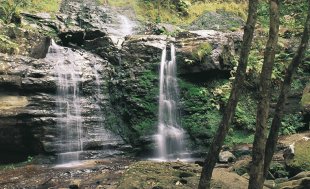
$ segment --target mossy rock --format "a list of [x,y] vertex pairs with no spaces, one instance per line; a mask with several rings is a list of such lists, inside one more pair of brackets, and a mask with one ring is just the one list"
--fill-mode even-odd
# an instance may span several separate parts
[[310,113],[310,84],[308,84],[305,88],[303,92],[302,98],[301,100],[301,104],[303,111]]
[[119,189],[138,188],[153,189],[158,188],[175,188],[186,189],[197,188],[201,169],[198,165],[188,163],[176,162],[158,162],[142,161],[134,164],[129,167],[126,172],[119,185]]
[[290,175],[294,175],[300,172],[305,171],[310,171],[310,140],[306,141],[307,140],[300,140],[295,143],[295,150],[294,157],[291,159],[286,161],[286,165],[288,166],[289,172],[292,174]]

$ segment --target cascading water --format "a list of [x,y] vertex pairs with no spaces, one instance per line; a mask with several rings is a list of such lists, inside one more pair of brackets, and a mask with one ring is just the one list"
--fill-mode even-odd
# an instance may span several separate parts
[[119,15],[117,16],[118,20],[116,25],[118,26],[115,29],[109,28],[110,37],[119,49],[121,49],[121,46],[124,41],[126,36],[131,35],[134,33],[134,28],[136,27],[136,23],[132,21],[127,17],[123,15]]
[[56,76],[57,80],[57,93],[56,102],[57,126],[60,130],[60,135],[57,144],[59,152],[62,152],[58,156],[60,163],[65,163],[79,160],[79,155],[82,150],[83,152],[82,131],[82,125],[83,119],[81,115],[80,97],[79,90],[81,67],[77,64],[75,64],[75,60],[78,55],[69,49],[58,46],[53,40],[47,55],[46,59],[52,63],[53,63]]
[[179,158],[182,158],[182,154],[184,153],[184,144],[183,146],[184,131],[179,124],[179,116],[177,107],[178,105],[178,88],[176,74],[176,63],[175,48],[173,44],[171,44],[171,60],[167,62],[167,49],[165,48],[163,49],[162,54],[160,68],[160,84],[159,105],[159,109],[158,132],[156,138],[158,147],[157,151],[157,155],[160,160],[167,160]]
[[120,27],[120,31],[122,36],[124,36],[131,35],[133,32],[133,28],[135,27],[135,23],[132,21],[127,17],[123,15],[119,15],[120,23],[121,24]]

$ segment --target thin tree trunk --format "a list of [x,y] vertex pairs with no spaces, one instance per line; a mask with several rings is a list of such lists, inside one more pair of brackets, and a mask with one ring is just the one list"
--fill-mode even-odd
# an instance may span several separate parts
[[243,41],[241,50],[240,55],[239,63],[237,68],[235,80],[234,80],[231,93],[224,113],[220,124],[214,139],[213,140],[211,145],[207,156],[205,160],[200,179],[198,189],[203,189],[210,188],[210,183],[212,175],[212,172],[215,166],[217,159],[226,136],[233,116],[234,116],[235,111],[240,94],[241,89],[243,85],[247,66],[249,53],[251,48],[251,44],[253,39],[253,35],[257,18],[257,12],[258,4],[259,0],[250,0],[249,5],[248,16],[246,25],[244,29]]
[[279,128],[280,130],[281,125],[281,121],[283,117],[283,111],[287,97],[288,94],[290,90],[290,86],[292,81],[292,77],[304,57],[309,42],[310,30],[310,0],[308,0],[308,14],[303,33],[301,42],[296,53],[293,58],[292,61],[286,71],[283,84],[282,84],[280,93],[275,110],[275,113],[273,118],[271,127],[267,141],[266,146],[265,152],[264,173],[264,181],[266,177],[269,169],[273,154],[275,150],[278,138]]
[[263,180],[265,148],[266,138],[265,134],[267,130],[267,122],[269,111],[271,80],[272,71],[274,63],[275,55],[278,41],[279,23],[279,0],[270,0],[270,19],[269,38],[265,49],[264,56],[264,61],[261,76],[260,74],[259,100],[257,108],[256,125],[256,129],[253,146],[252,157],[252,161],[250,170],[249,189],[259,189],[263,188]]

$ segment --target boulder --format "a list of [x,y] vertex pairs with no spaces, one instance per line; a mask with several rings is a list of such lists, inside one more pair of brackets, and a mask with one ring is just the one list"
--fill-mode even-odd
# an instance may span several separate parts
[[305,177],[295,180],[293,180],[281,183],[276,185],[276,188],[283,189],[306,189],[310,188],[310,177]]
[[305,171],[301,172],[294,176],[289,179],[290,181],[294,180],[298,180],[306,177],[310,177],[310,171]]
[[307,140],[301,139],[297,141],[296,140],[294,147],[294,155],[289,155],[285,156],[285,161],[287,168],[288,172],[289,170],[290,175],[295,175],[300,172],[305,171],[310,171],[310,155],[309,157],[310,151],[310,140]]
[[76,179],[74,180],[73,180],[70,182],[69,189],[79,189],[81,184],[81,179]]
[[176,39],[177,54],[177,58],[179,73],[182,74],[201,73],[209,71],[218,71],[229,72],[235,66],[233,60],[236,53],[237,47],[242,37],[242,33],[238,32],[232,33],[233,32],[227,33],[211,30],[201,30],[197,31],[190,31],[187,33],[181,32]]
[[265,186],[269,188],[273,188],[277,185],[276,184],[274,180],[265,180],[264,185]]
[[45,58],[47,53],[48,53],[48,49],[51,43],[51,38],[49,37],[44,37],[37,43],[39,44],[35,44],[37,45],[33,47],[31,51],[30,56],[31,57],[39,59],[41,58]]
[[219,162],[222,163],[229,163],[235,161],[236,158],[231,152],[227,151],[221,151],[219,155]]
[[245,156],[243,157],[242,158],[242,159],[235,162],[230,169],[230,170],[235,172],[239,175],[243,175],[248,173],[250,167],[251,157],[249,156]]

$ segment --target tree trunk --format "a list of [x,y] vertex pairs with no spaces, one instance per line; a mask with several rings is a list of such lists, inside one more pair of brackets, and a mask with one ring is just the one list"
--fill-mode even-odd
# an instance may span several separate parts
[[282,84],[280,93],[275,110],[275,113],[273,118],[271,127],[267,141],[266,146],[265,152],[264,173],[264,181],[266,177],[269,169],[273,154],[275,150],[278,138],[279,128],[280,130],[281,125],[281,121],[283,117],[283,111],[287,97],[288,94],[290,90],[290,86],[292,81],[292,77],[304,57],[309,42],[310,30],[310,0],[308,0],[308,14],[306,22],[304,26],[304,29],[301,42],[296,53],[293,58],[292,61],[286,71],[283,84]]
[[214,139],[213,140],[211,145],[207,156],[205,160],[200,179],[198,189],[203,189],[210,188],[210,184],[212,173],[222,146],[228,131],[231,120],[234,115],[237,104],[240,94],[241,89],[243,85],[247,66],[248,62],[248,58],[251,47],[252,40],[256,22],[257,18],[257,9],[259,0],[250,0],[249,3],[248,16],[246,25],[244,29],[243,41],[241,50],[240,55],[239,63],[237,68],[235,80],[234,80],[230,96],[224,113],[220,124]]
[[267,125],[267,122],[269,111],[270,96],[271,80],[272,71],[274,63],[275,55],[278,41],[279,23],[279,0],[270,0],[270,19],[269,38],[265,50],[264,55],[264,59],[262,71],[260,77],[259,96],[259,100],[257,108],[256,125],[256,129],[253,146],[252,157],[252,161],[250,171],[249,189],[259,189],[263,188],[263,177],[265,149]]

